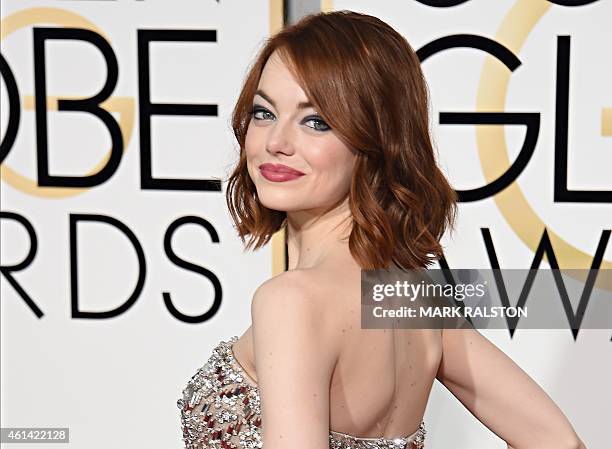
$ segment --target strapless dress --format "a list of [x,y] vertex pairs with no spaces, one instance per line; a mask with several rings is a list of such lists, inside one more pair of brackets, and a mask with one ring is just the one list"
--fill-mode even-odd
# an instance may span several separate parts
[[[180,413],[182,432],[186,449],[249,449],[262,448],[260,398],[257,384],[237,361],[233,353],[232,346],[238,340],[238,336],[233,336],[227,341],[222,341],[214,348],[210,357],[189,381],[177,403]],[[409,436],[394,438],[362,438],[331,430],[329,434],[329,449],[423,449],[426,430],[422,421],[419,428]]]

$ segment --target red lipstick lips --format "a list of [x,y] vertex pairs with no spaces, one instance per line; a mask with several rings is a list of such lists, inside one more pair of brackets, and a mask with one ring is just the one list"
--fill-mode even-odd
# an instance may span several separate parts
[[296,179],[304,175],[304,173],[282,164],[278,164],[264,163],[259,166],[260,171],[263,177],[270,181],[277,182],[283,182]]

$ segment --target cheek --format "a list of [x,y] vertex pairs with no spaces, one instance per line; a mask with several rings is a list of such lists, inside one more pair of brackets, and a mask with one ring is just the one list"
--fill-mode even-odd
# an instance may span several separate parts
[[256,164],[255,160],[259,152],[259,148],[261,141],[259,134],[254,126],[249,126],[245,138],[245,145],[244,152],[246,159],[247,171],[252,181],[255,182],[256,176],[254,172],[253,164]]
[[248,158],[256,154],[263,149],[262,145],[264,140],[262,132],[257,129],[257,127],[249,125],[245,138],[245,151]]
[[339,142],[335,142],[322,146],[315,151],[311,156],[311,165],[316,166],[316,170],[320,173],[324,175],[328,182],[326,184],[337,188],[339,185],[343,187],[349,185],[355,158],[348,148]]

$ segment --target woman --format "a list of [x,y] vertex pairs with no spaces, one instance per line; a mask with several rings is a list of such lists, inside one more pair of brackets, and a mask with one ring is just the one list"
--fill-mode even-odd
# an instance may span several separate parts
[[249,71],[233,114],[233,128],[240,147],[240,159],[228,182],[227,197],[230,212],[247,247],[256,249],[267,243],[274,232],[286,228],[289,270],[263,283],[256,291],[251,304],[252,325],[241,337],[220,342],[206,364],[191,379],[180,402],[184,439],[187,448],[228,447],[278,449],[366,448],[424,448],[425,430],[422,420],[434,378],[439,380],[482,422],[513,448],[584,448],[569,422],[544,391],[505,355],[475,330],[405,329],[362,329],[360,318],[360,270],[386,267],[424,268],[441,256],[440,238],[453,224],[456,211],[456,196],[436,164],[428,130],[428,103],[426,86],[417,56],[403,37],[378,18],[347,11],[308,16],[269,39]]

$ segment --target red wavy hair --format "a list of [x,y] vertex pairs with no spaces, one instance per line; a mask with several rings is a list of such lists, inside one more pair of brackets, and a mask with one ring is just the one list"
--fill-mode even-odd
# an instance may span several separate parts
[[239,235],[246,247],[256,249],[266,244],[274,233],[286,225],[286,212],[268,209],[259,202],[256,189],[247,171],[244,147],[247,130],[251,119],[253,99],[264,65],[276,49],[320,115],[346,144],[357,150],[357,158],[348,195],[353,220],[349,243],[350,252],[363,269],[389,268],[391,263],[405,269],[426,267],[442,256],[443,251],[439,241],[446,230],[453,227],[457,211],[457,195],[437,165],[429,132],[429,92],[416,54],[404,37],[383,21],[373,16],[344,10],[310,15],[267,39],[249,70],[232,115],[232,127],[240,148],[239,160],[228,180],[226,202]]

